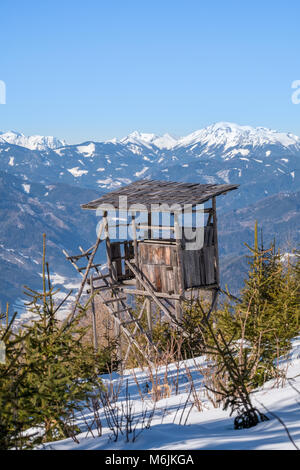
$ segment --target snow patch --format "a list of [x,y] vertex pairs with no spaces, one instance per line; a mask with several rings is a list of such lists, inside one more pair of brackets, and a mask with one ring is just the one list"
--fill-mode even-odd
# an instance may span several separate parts
[[75,168],[67,169],[67,171],[68,171],[76,178],[88,173],[88,170],[80,170],[79,167],[73,167]]
[[145,167],[140,171],[136,172],[134,175],[137,177],[139,177],[146,173],[146,172],[149,168],[150,167]]
[[29,184],[22,184],[24,190],[28,195],[30,192],[31,185]]
[[222,170],[218,172],[217,171],[217,175],[221,178],[227,183],[229,184],[230,183],[228,175],[229,175],[230,170]]
[[95,144],[93,143],[91,143],[87,145],[83,145],[77,146],[77,149],[79,153],[83,154],[84,157],[90,157],[94,155],[95,151]]

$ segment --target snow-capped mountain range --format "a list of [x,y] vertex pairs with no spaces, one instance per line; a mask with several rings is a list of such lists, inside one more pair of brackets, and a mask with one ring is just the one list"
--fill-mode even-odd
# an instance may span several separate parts
[[92,141],[71,145],[53,137],[34,136],[28,137],[16,132],[0,132],[0,301],[13,303],[15,298],[21,298],[23,283],[35,288],[39,287],[38,265],[41,258],[41,235],[44,230],[48,235],[50,262],[57,274],[68,277],[74,275],[73,270],[61,255],[62,248],[76,252],[77,245],[89,246],[94,242],[96,221],[96,213],[80,210],[80,204],[96,198],[103,193],[142,178],[205,183],[224,183],[241,184],[238,190],[218,199],[220,236],[221,278],[237,292],[247,268],[241,261],[245,242],[252,243],[254,221],[257,220],[264,229],[266,243],[276,235],[279,243],[287,238],[297,244],[300,240],[300,138],[292,134],[276,132],[262,127],[256,128],[228,123],[218,123],[179,138],[166,134],[162,136],[135,132],[123,138],[97,142]]
[[[260,127],[255,128],[222,122],[212,125],[181,138],[171,137],[168,133],[163,136],[134,132],[123,139],[114,139],[102,142],[90,141],[74,145],[68,145],[53,137],[25,137],[20,134],[14,134],[17,138],[8,143],[8,134],[1,133],[0,150],[1,169],[29,181],[47,184],[60,182],[77,186],[104,191],[111,190],[141,178],[147,178],[196,182],[203,183],[241,183],[241,190],[228,200],[234,209],[255,202],[258,198],[277,193],[281,190],[299,190],[300,150],[300,138],[290,133],[282,133]],[[23,146],[15,143],[23,141]],[[42,150],[33,147],[43,146]]]
[[[127,136],[120,139],[116,138],[104,141],[104,143],[125,144],[133,144],[141,146],[156,147],[160,149],[172,149],[182,147],[190,147],[194,145],[205,145],[209,147],[222,146],[226,149],[234,147],[248,145],[254,147],[261,146],[265,144],[272,144],[287,147],[296,146],[299,150],[300,146],[300,138],[292,133],[286,133],[280,132],[263,127],[259,127],[243,126],[228,122],[219,122],[202,129],[198,130],[183,137],[175,137],[167,133],[161,136],[151,133],[143,133],[135,131]],[[37,150],[56,149],[67,145],[66,141],[52,136],[45,136],[35,135],[26,137],[24,134],[14,131],[0,132],[0,141],[24,147],[33,150]]]
[[220,122],[194,132],[184,137],[177,138],[167,133],[162,136],[135,131],[122,139],[118,140],[114,139],[110,142],[129,144],[133,144],[149,146],[155,146],[161,149],[175,149],[181,147],[189,147],[201,144],[209,147],[222,146],[226,149],[235,147],[248,145],[254,147],[261,146],[265,144],[270,144],[281,145],[286,147],[293,146],[300,148],[300,138],[290,133],[283,133],[263,127],[254,128],[250,126],[241,126],[233,123],[225,122]]
[[27,137],[24,134],[13,131],[3,132],[0,131],[0,142],[7,143],[24,147],[33,150],[38,150],[55,149],[60,147],[66,145],[66,140],[60,140],[55,137],[51,136],[45,136],[35,135]]

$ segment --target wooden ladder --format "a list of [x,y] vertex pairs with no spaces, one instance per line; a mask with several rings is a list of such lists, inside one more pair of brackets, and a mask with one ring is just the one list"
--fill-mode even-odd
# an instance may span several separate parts
[[[92,303],[94,295],[98,295],[119,328],[121,333],[126,338],[128,345],[123,362],[125,364],[128,358],[130,350],[134,345],[148,363],[152,364],[148,354],[136,340],[137,334],[142,334],[147,341],[150,350],[155,351],[159,354],[160,352],[153,342],[151,336],[142,326],[140,321],[146,305],[145,300],[138,317],[135,316],[132,309],[127,303],[127,297],[120,294],[119,289],[117,289],[110,273],[103,274],[99,269],[102,264],[93,264],[94,257],[101,242],[99,234],[96,244],[85,250],[79,247],[81,253],[77,255],[69,255],[64,249],[63,252],[66,257],[83,278],[74,305],[71,316],[72,319],[76,312],[82,294],[87,283],[90,287],[86,292],[91,295]],[[78,267],[78,262],[83,259],[87,259],[87,266],[83,267]],[[129,331],[127,327],[130,323],[135,325],[133,332]],[[107,298],[107,293],[110,293],[111,298]]]

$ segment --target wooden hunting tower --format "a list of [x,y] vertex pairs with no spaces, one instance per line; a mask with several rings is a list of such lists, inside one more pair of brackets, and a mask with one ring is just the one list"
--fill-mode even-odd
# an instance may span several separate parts
[[[181,322],[182,302],[188,298],[197,296],[204,291],[212,292],[211,301],[214,309],[219,289],[219,265],[216,202],[216,197],[238,188],[238,185],[219,185],[184,183],[148,180],[140,180],[102,196],[98,199],[82,205],[83,210],[96,210],[101,219],[98,225],[96,243],[85,252],[82,248],[80,254],[71,256],[65,252],[66,256],[80,273],[83,278],[73,311],[74,315],[85,286],[89,284],[87,293],[92,295],[92,307],[94,313],[94,295],[99,295],[114,319],[119,335],[125,337],[128,343],[127,349],[122,358],[125,363],[130,349],[133,345],[149,360],[149,351],[143,351],[136,340],[136,334],[143,334],[151,348],[156,348],[152,341],[153,305],[177,328],[182,329]],[[144,298],[140,315],[137,318],[132,309],[133,302],[130,296],[138,296]],[[97,261],[96,256],[100,255],[99,244],[104,241],[106,256]],[[140,322],[145,310],[147,317],[147,329],[143,328]],[[85,267],[78,266],[79,261],[86,259]],[[169,223],[164,223],[167,214]],[[127,327],[134,323],[134,329]],[[97,347],[96,338],[93,345]],[[211,204],[207,207],[209,200]]]

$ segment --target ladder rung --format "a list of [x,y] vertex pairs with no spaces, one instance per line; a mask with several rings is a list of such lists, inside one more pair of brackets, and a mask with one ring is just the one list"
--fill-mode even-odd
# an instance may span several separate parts
[[[100,280],[102,279],[109,278],[110,276],[110,274],[103,274],[105,275],[96,276],[91,279],[94,281]],[[88,277],[87,282],[89,284],[90,284],[90,280]]]
[[66,259],[73,261],[78,261],[78,260],[91,254],[93,252],[88,252],[87,254],[75,255],[71,255],[66,257]]
[[128,297],[123,297],[125,296],[117,298],[115,296],[114,298],[104,301],[103,300],[103,304],[105,304],[105,305],[110,303],[117,302],[124,300],[128,299],[126,298]]
[[[99,267],[103,265],[100,263],[99,264],[95,264],[90,266],[90,269],[93,268]],[[87,266],[84,267],[80,268],[78,268],[79,273],[80,272],[83,271],[87,269]]]
[[121,323],[121,326],[130,324],[135,323],[139,320],[135,319],[133,320],[128,320]]
[[74,260],[78,260],[84,257],[91,255],[94,248],[95,248],[95,244],[85,251],[82,250],[82,253],[78,255],[68,255],[66,251],[64,250],[63,250],[65,255],[67,259],[72,261]]
[[[111,291],[114,287],[114,285],[102,285],[104,286],[94,287],[93,291],[96,292],[94,293],[105,291]],[[91,289],[87,289],[87,291],[86,291],[88,294],[91,293]]]
[[125,313],[123,312],[128,312],[129,308],[130,307],[116,311],[114,311],[114,314]]

